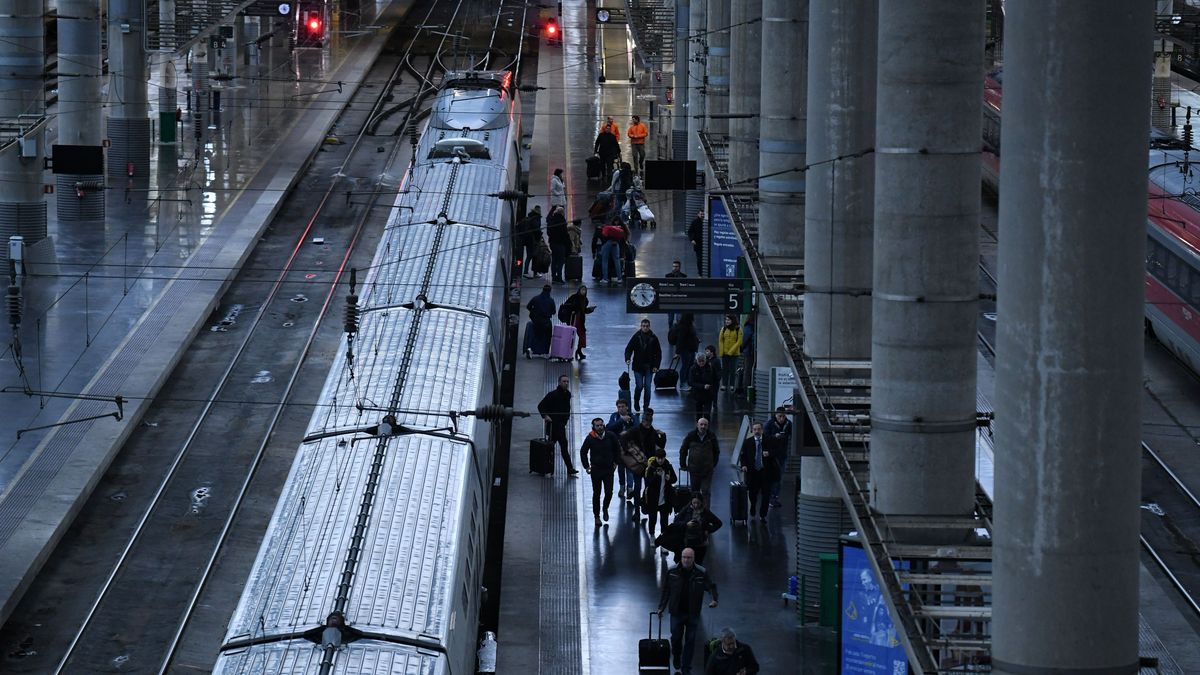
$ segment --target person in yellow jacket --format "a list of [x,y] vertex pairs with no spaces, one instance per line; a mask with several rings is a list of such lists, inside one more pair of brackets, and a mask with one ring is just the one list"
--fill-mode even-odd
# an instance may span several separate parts
[[639,115],[633,115],[631,124],[627,129],[627,134],[631,147],[634,171],[640,175],[644,169],[645,155],[645,144],[649,134],[647,126],[641,122]]
[[737,375],[737,364],[740,356],[743,339],[742,332],[737,319],[734,315],[726,315],[723,326],[719,333],[718,340],[719,354],[721,361],[721,391],[736,389]]

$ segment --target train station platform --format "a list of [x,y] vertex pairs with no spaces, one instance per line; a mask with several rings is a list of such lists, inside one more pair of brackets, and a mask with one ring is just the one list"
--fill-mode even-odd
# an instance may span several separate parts
[[[528,473],[528,440],[541,435],[541,419],[537,416],[513,421],[500,621],[498,672],[586,673],[637,672],[637,641],[646,636],[649,613],[658,606],[661,579],[673,561],[660,555],[644,522],[631,522],[632,506],[614,496],[608,524],[596,529],[591,512],[591,482],[586,473],[570,479],[556,451],[556,473],[546,477]],[[618,376],[623,370],[623,348],[642,316],[626,313],[625,288],[594,284],[590,276],[592,227],[585,211],[602,184],[588,181],[584,166],[600,122],[610,115],[625,129],[633,112],[649,118],[635,84],[611,80],[598,86],[598,64],[588,56],[583,10],[564,6],[564,46],[540,49],[532,143],[530,192],[545,196],[553,168],[565,168],[570,216],[583,219],[584,277],[595,312],[587,317],[587,360],[564,363],[518,357],[514,406],[531,411],[564,373],[571,377],[573,415],[568,435],[578,469],[578,449],[593,417],[607,418],[615,409]],[[736,473],[728,462],[744,411],[731,394],[721,394],[715,428],[721,443],[722,460],[714,481],[713,511],[726,522],[714,535],[705,564],[719,586],[719,607],[704,610],[699,639],[711,638],[727,625],[753,647],[764,673],[795,672],[805,646],[796,608],[780,600],[794,565],[794,485],[786,485],[781,497],[786,508],[772,510],[767,522],[729,523],[728,488]],[[649,193],[648,202],[658,218],[658,229],[634,230],[639,274],[664,276],[677,258],[692,275],[694,257],[684,232],[673,229],[668,193]],[[675,465],[680,441],[695,426],[691,400],[678,393],[661,392],[652,397],[655,426],[666,433],[668,455]],[[698,327],[703,344],[715,344],[720,316],[698,316]],[[666,351],[667,317],[651,314],[652,326]],[[541,290],[542,280],[523,280],[522,307]],[[552,296],[558,304],[581,284],[553,285]],[[806,661],[824,673],[833,662],[810,656]],[[821,639],[807,640],[808,649],[820,651]],[[702,672],[701,653],[696,654],[693,672]],[[544,196],[530,201],[549,212]]]
[[[570,478],[556,449],[554,474],[545,477],[528,472],[528,441],[542,435],[542,421],[536,415],[514,421],[510,462],[497,672],[590,673],[636,672],[638,640],[647,636],[648,613],[656,607],[670,557],[660,557],[644,522],[631,522],[631,505],[614,497],[610,521],[597,529],[592,521],[590,477],[583,473]],[[607,418],[613,412],[625,344],[643,316],[649,316],[668,358],[666,315],[627,314],[624,287],[593,284],[589,246],[593,230],[585,212],[596,192],[607,185],[588,180],[583,166],[601,122],[610,115],[625,129],[633,112],[648,117],[638,84],[611,78],[600,84],[602,45],[597,45],[581,10],[563,7],[564,45],[540,49],[536,98],[532,126],[531,191],[547,213],[548,178],[556,167],[565,168],[570,218],[583,218],[584,278],[595,312],[587,317],[587,360],[566,362],[517,359],[515,408],[531,411],[564,373],[570,378],[573,416],[568,432],[573,461],[579,469],[578,449],[593,417]],[[713,511],[726,523],[713,537],[706,565],[721,590],[718,608],[704,609],[699,641],[716,635],[727,625],[752,646],[764,672],[837,673],[837,642],[833,630],[802,624],[794,607],[785,607],[779,598],[796,566],[796,476],[785,476],[781,497],[784,508],[772,510],[767,522],[730,523],[727,491],[738,475],[728,462],[747,412],[745,401],[722,393],[714,423],[723,454],[714,482]],[[1200,661],[1190,638],[1195,633],[1158,580],[1143,565],[1141,577],[1140,655],[1157,663],[1141,672],[1190,673]],[[692,250],[683,232],[674,228],[669,195],[649,193],[649,201],[658,218],[659,228],[633,231],[639,276],[661,276],[670,270],[672,260],[682,260],[685,272],[694,273]],[[652,403],[656,428],[666,432],[668,457],[675,463],[681,438],[695,426],[689,398],[683,393],[655,392]],[[994,367],[979,356],[980,405],[988,406],[994,385]],[[989,444],[981,442],[977,468],[981,482],[990,491],[993,459]],[[715,344],[720,315],[697,317],[702,344]],[[523,280],[521,326],[527,322],[524,307],[548,278]],[[556,305],[580,288],[579,282],[551,286]],[[701,648],[697,647],[691,671],[703,672]]]
[[[211,317],[224,290],[238,272],[324,140],[411,2],[399,0],[365,6],[360,31],[340,33],[326,50],[289,50],[286,34],[262,45],[257,65],[243,66],[237,79],[222,84],[221,111],[205,110],[199,126],[190,112],[184,116],[176,145],[152,145],[151,176],[121,181],[110,179],[104,222],[59,223],[53,196],[49,197],[49,238],[29,248],[23,288],[26,300],[17,351],[12,344],[1,358],[5,413],[0,420],[0,524],[0,623],[10,613],[196,334],[203,330],[220,330],[220,317]],[[153,81],[150,99],[157,100],[158,79]]]

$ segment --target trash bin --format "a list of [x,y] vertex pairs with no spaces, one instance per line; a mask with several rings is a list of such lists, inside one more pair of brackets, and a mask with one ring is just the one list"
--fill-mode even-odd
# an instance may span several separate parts
[[819,555],[820,565],[820,588],[819,625],[823,627],[833,627],[837,625],[839,598],[839,555],[835,553],[823,553]]

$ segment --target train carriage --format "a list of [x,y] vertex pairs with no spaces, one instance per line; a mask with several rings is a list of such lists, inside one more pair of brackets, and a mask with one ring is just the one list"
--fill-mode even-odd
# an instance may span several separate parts
[[373,262],[359,289],[361,314],[350,360],[344,344],[332,367],[225,638],[214,673],[474,673],[495,433],[489,423],[454,414],[496,403],[505,325],[504,304],[509,272],[512,205],[496,196],[516,184],[519,125],[509,72],[449,74],[437,98]]

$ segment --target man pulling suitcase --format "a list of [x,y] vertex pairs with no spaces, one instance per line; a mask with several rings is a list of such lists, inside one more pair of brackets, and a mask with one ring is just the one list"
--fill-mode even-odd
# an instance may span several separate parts
[[658,612],[660,617],[666,608],[670,610],[671,640],[671,652],[674,668],[686,675],[690,675],[696,635],[704,602],[704,595],[707,591],[712,597],[709,607],[714,608],[718,605],[716,584],[712,581],[704,567],[695,563],[695,551],[686,547],[681,554],[681,562],[669,570],[664,581]]

